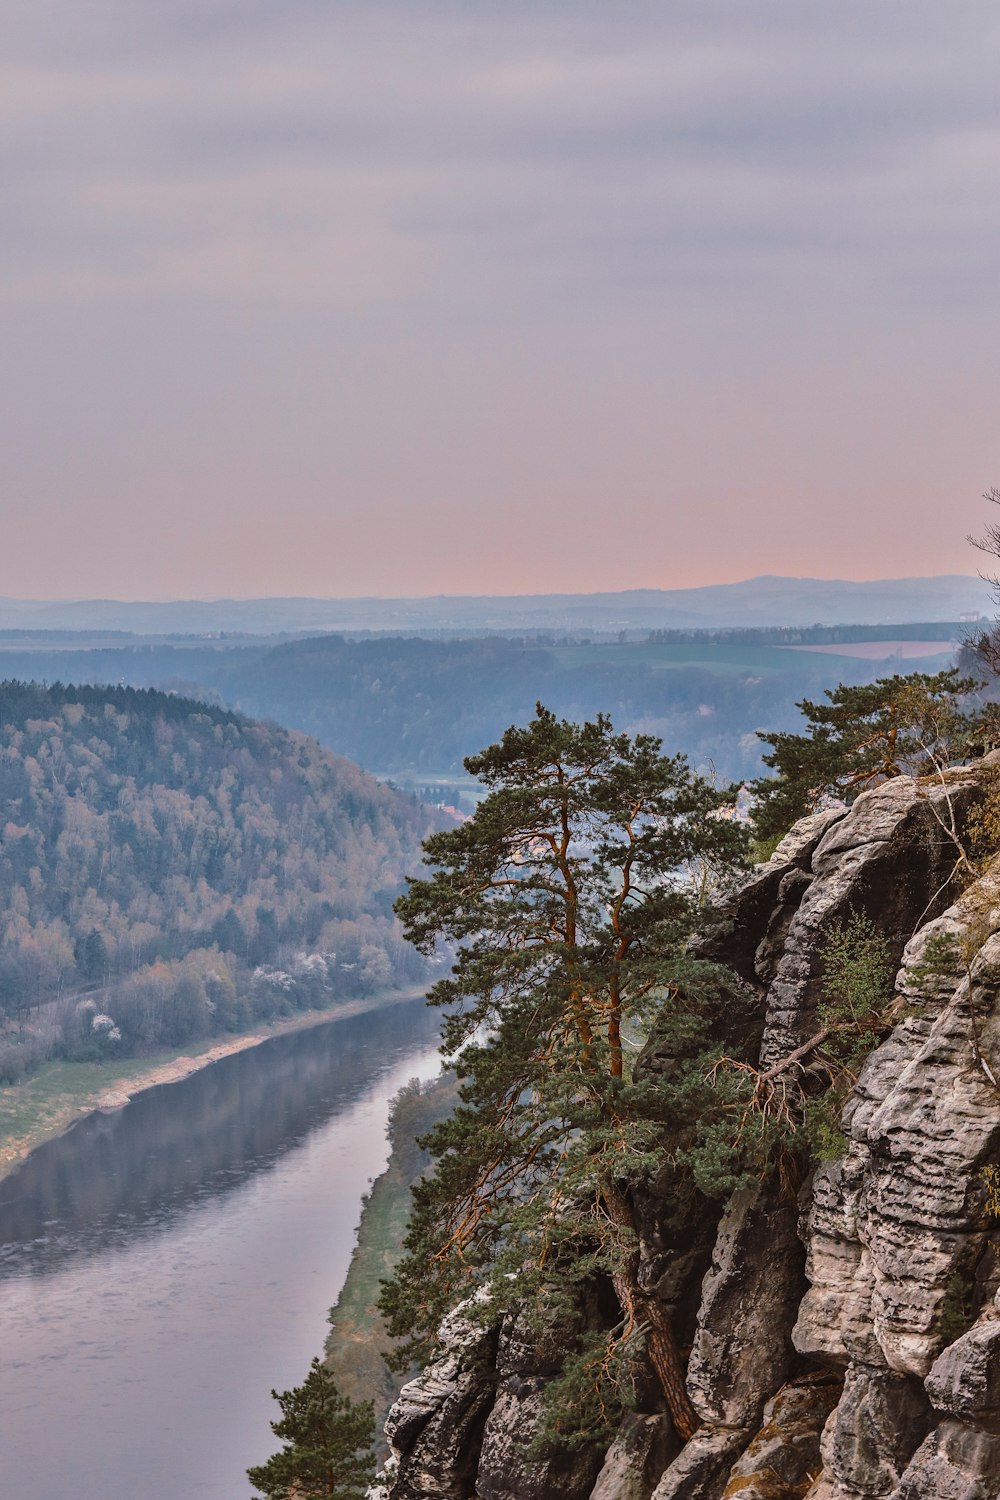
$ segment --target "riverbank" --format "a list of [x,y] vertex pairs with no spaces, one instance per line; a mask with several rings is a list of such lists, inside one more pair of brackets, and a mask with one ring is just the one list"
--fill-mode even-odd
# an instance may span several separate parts
[[302,1012],[223,1039],[208,1039],[191,1048],[163,1050],[148,1057],[96,1063],[50,1063],[21,1083],[0,1087],[0,1180],[12,1173],[36,1147],[66,1131],[80,1119],[99,1110],[113,1110],[124,1107],[133,1096],[148,1089],[178,1081],[226,1057],[257,1046],[277,1036],[420,998],[425,992],[424,986],[402,991],[392,991],[340,1003],[328,1009]]
[[[382,1355],[393,1347],[377,1305],[382,1282],[393,1274],[401,1258],[411,1210],[411,1189],[431,1164],[430,1154],[417,1145],[417,1139],[427,1134],[453,1110],[458,1099],[457,1080],[450,1072],[422,1085],[408,1085],[395,1098],[389,1122],[390,1156],[385,1170],[376,1178],[363,1202],[354,1251],[339,1299],[329,1316],[330,1330],[325,1347],[325,1362],[333,1372],[340,1392],[356,1402],[372,1400],[375,1410],[377,1433],[381,1433],[384,1418],[409,1374],[392,1373]],[[381,1437],[375,1444],[380,1463],[389,1455]]]

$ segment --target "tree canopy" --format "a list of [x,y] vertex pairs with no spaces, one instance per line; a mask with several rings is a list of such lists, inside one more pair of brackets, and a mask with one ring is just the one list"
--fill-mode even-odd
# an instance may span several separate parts
[[538,705],[534,720],[465,762],[489,790],[471,820],[425,841],[430,876],[413,879],[396,908],[412,941],[428,954],[442,940],[459,945],[452,973],[431,990],[431,1003],[448,1006],[444,1050],[457,1059],[461,1104],[429,1137],[436,1171],[417,1188],[406,1258],[382,1299],[392,1333],[411,1336],[408,1353],[427,1353],[441,1315],[465,1295],[487,1286],[491,1311],[568,1305],[579,1282],[603,1277],[617,1296],[621,1321],[589,1350],[591,1366],[606,1372],[642,1339],[680,1432],[689,1436],[697,1424],[684,1389],[682,1365],[665,1310],[637,1284],[638,1242],[626,1181],[652,1162],[660,1128],[658,1091],[634,1079],[629,1061],[648,1013],[662,1004],[679,974],[690,980],[698,967],[682,957],[706,884],[689,878],[692,864],[722,880],[742,860],[745,832],[726,811],[724,794],[693,773],[682,756],[665,757],[657,738],[616,734],[607,716],[576,726]]
[[247,1472],[251,1485],[269,1500],[325,1500],[325,1496],[343,1500],[362,1500],[375,1472],[370,1449],[374,1435],[373,1409],[370,1402],[354,1403],[340,1395],[331,1372],[315,1357],[303,1385],[282,1393],[271,1391],[282,1412],[282,1418],[270,1424],[275,1435],[285,1441],[281,1450],[262,1465],[249,1468]]
[[826,692],[826,704],[804,699],[797,705],[809,723],[807,733],[758,733],[772,748],[763,761],[778,774],[753,781],[755,831],[762,840],[782,835],[799,818],[814,809],[826,795],[849,801],[869,786],[901,774],[929,774],[963,753],[982,720],[967,702],[979,683],[953,669],[934,674],[895,675],[860,687],[842,684]]

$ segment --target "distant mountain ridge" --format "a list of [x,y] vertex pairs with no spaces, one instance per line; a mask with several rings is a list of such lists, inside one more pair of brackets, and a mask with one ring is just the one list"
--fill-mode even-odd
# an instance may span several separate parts
[[603,593],[506,596],[440,596],[421,598],[280,598],[153,601],[0,599],[0,629],[37,629],[125,631],[141,634],[283,633],[346,630],[404,631],[617,630],[667,628],[867,623],[890,625],[915,620],[944,620],[994,612],[991,586],[981,578],[956,575],[862,581],[815,579],[767,575],[732,583],[666,590],[641,588]]

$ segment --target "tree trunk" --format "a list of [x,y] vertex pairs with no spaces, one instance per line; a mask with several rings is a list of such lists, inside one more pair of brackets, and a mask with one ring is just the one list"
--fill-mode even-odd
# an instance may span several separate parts
[[[701,1424],[687,1393],[684,1368],[668,1315],[659,1301],[644,1294],[638,1284],[638,1248],[627,1257],[624,1265],[612,1274],[612,1283],[623,1312],[643,1332],[650,1359],[661,1386],[674,1426],[680,1438],[687,1443]],[[635,1236],[636,1224],[631,1204],[620,1190],[607,1183],[601,1188],[604,1207],[611,1222]]]

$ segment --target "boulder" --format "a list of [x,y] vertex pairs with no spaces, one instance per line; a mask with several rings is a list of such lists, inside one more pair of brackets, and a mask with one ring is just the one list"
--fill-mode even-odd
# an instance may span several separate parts
[[821,1377],[793,1382],[781,1388],[765,1406],[761,1427],[731,1470],[724,1492],[726,1500],[798,1500],[820,1467],[820,1439],[825,1424],[840,1395],[840,1380]]
[[610,1448],[588,1500],[649,1500],[658,1480],[677,1453],[680,1445],[669,1418],[664,1414],[647,1414],[631,1412],[626,1415]]
[[501,1381],[484,1427],[476,1476],[476,1500],[547,1500],[554,1495],[563,1500],[587,1500],[604,1458],[603,1448],[592,1442],[573,1446],[538,1443],[545,1420],[544,1378],[513,1376]]
[[843,1394],[823,1437],[823,1465],[841,1495],[873,1500],[890,1494],[932,1423],[930,1405],[919,1382],[886,1370],[857,1365],[848,1369]]
[[997,1500],[1000,1495],[1000,1437],[976,1432],[960,1422],[946,1420],[933,1430],[914,1454],[890,1500]]
[[653,1492],[651,1500],[722,1500],[732,1462],[744,1448],[750,1434],[746,1429],[706,1428],[698,1431],[664,1473]]
[[958,1338],[939,1355],[925,1381],[925,1389],[935,1409],[993,1434],[1000,1434],[1000,1319],[994,1316],[970,1329]]

